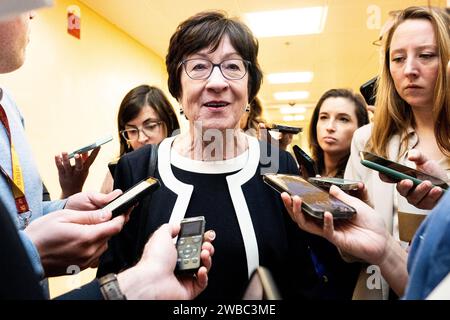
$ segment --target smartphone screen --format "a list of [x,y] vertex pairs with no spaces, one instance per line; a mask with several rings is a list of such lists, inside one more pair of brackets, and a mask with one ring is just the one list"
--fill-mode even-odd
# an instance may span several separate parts
[[354,208],[348,205],[321,189],[308,182],[299,176],[294,175],[276,174],[267,174],[263,176],[265,182],[279,192],[288,192],[291,196],[296,195],[300,196],[302,199],[302,207],[303,211],[316,218],[323,219],[323,214],[327,211],[332,213],[334,219],[349,219],[357,212]]
[[302,176],[306,179],[310,177],[314,177],[318,174],[316,165],[314,160],[305,152],[299,147],[295,144],[293,147],[294,154],[298,163],[299,164]]
[[444,189],[448,189],[448,184],[444,181],[440,179],[420,171],[400,164],[368,152],[360,152],[361,162],[364,165],[370,168],[380,172],[386,175],[395,181],[399,181],[404,179],[408,179],[413,181],[414,185],[417,185],[426,180],[430,181],[433,185],[438,186]]

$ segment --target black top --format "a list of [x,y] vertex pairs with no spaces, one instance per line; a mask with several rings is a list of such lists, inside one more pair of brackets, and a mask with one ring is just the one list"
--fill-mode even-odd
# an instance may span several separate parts
[[[258,245],[259,255],[259,263],[270,270],[284,298],[350,298],[359,268],[350,282],[343,283],[344,274],[333,275],[340,270],[347,272],[348,266],[343,262],[334,246],[324,239],[305,233],[291,220],[284,207],[279,194],[264,183],[260,173],[263,166],[261,162],[253,177],[241,187],[249,210]],[[235,172],[209,174],[190,172],[170,165],[176,179],[194,186],[185,217],[204,215],[206,220],[206,230],[214,229],[216,233],[214,244],[213,266],[209,274],[208,286],[199,298],[214,299],[240,299],[248,281],[247,263],[242,236],[228,187],[226,177]],[[130,220],[124,227],[121,233],[110,240],[108,251],[102,256],[97,275],[101,276],[110,272],[115,272],[133,265],[138,261],[148,237],[162,224],[169,221],[177,196],[174,192],[168,189],[157,170],[153,175],[161,181],[161,187],[138,205],[131,214]],[[146,146],[123,156],[116,167],[114,187],[126,190],[137,182],[147,177],[151,147]],[[278,173],[299,173],[295,162],[288,152],[272,149],[278,156]],[[311,250],[318,253],[311,258]],[[260,147],[261,151],[266,150],[267,146]],[[317,269],[317,262],[321,267]]]

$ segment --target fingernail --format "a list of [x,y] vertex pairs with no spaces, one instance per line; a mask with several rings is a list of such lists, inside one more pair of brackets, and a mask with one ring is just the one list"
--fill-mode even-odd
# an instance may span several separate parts
[[209,233],[209,240],[212,241],[215,239],[216,235],[216,234],[214,230],[211,230],[207,233]]

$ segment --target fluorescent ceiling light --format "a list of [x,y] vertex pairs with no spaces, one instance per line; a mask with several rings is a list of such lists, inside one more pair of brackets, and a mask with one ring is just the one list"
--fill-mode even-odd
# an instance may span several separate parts
[[285,92],[275,92],[274,94],[274,98],[277,100],[290,100],[305,99],[309,97],[309,92],[307,91],[289,91]]
[[306,108],[304,107],[281,107],[280,109],[280,113],[283,114],[293,114],[304,113],[306,112]]
[[313,77],[313,72],[307,71],[305,72],[296,72],[276,73],[272,73],[267,75],[267,80],[268,78],[269,83],[275,84],[296,83],[307,83],[312,81]]
[[293,121],[301,121],[305,120],[305,116],[303,115],[287,115],[283,117],[283,121],[288,121],[286,122]]
[[327,15],[328,6],[320,6],[318,7],[312,7],[283,10],[270,11],[254,12],[245,14],[245,18],[250,28],[257,37],[264,37],[287,36],[313,34],[321,33],[323,31]]

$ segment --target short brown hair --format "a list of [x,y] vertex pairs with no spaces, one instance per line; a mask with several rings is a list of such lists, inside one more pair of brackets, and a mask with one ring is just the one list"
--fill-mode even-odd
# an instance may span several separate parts
[[225,35],[229,37],[231,44],[244,59],[250,62],[248,73],[249,73],[248,90],[249,102],[251,102],[258,92],[262,81],[262,72],[258,63],[257,58],[259,44],[249,28],[245,24],[234,18],[228,18],[225,13],[218,11],[208,11],[199,13],[187,19],[179,25],[170,40],[168,52],[166,58],[166,66],[168,74],[168,85],[170,93],[178,100],[181,96],[182,92],[180,77],[181,72],[180,63],[188,56],[205,48],[211,48],[211,52],[215,51]]

